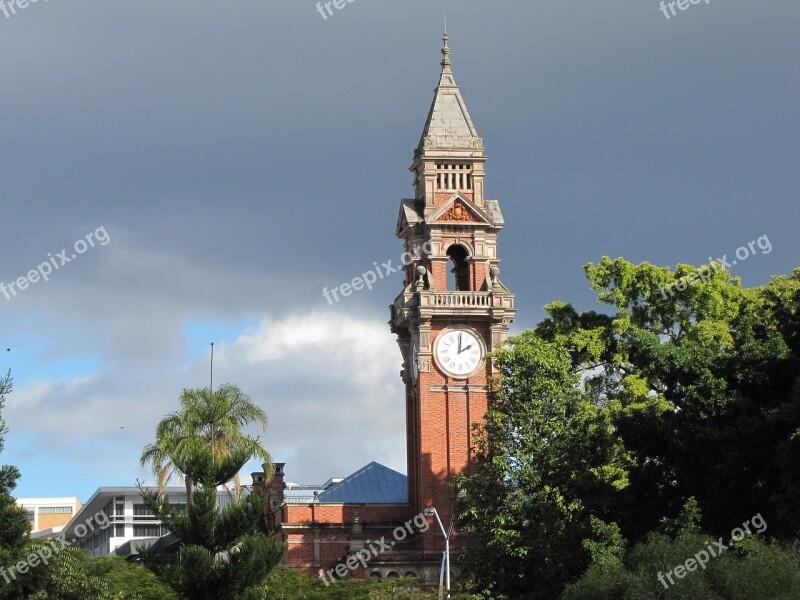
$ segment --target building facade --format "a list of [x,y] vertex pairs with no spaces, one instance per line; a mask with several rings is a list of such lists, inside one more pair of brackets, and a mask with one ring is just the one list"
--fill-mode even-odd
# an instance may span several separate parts
[[31,525],[31,534],[39,534],[58,533],[72,518],[81,509],[81,501],[75,497],[64,497],[62,498],[23,498],[17,500],[17,505],[26,510],[28,520]]
[[[499,279],[498,233],[504,224],[498,201],[484,198],[486,154],[453,75],[448,40],[445,35],[439,82],[412,164],[414,198],[402,200],[395,234],[403,241],[407,262],[403,289],[390,307],[390,328],[397,338],[403,363],[402,377],[405,385],[408,472],[402,494],[370,494],[348,477],[338,484],[346,493],[335,495],[322,492],[310,501],[292,502],[285,496],[284,465],[278,464],[273,480],[265,482],[263,473],[254,473],[254,489],[267,488],[271,496],[267,521],[288,546],[286,565],[310,574],[327,577],[367,577],[381,579],[414,574],[430,585],[438,585],[444,538],[437,524],[424,517],[424,510],[435,507],[446,527],[451,520],[454,504],[453,477],[470,469],[473,425],[482,421],[488,408],[488,384],[492,366],[485,356],[506,339],[515,314],[515,298]],[[373,464],[371,489],[387,489],[398,483],[385,467]],[[455,532],[450,543],[456,553],[476,542]],[[353,475],[364,477],[371,464]],[[357,557],[369,555],[369,561],[359,561]]]
[[[474,423],[481,422],[488,409],[488,381],[492,367],[485,356],[506,339],[515,314],[515,297],[499,280],[498,234],[504,223],[498,201],[484,198],[485,148],[475,128],[452,72],[448,42],[445,36],[440,81],[410,170],[414,176],[415,198],[402,201],[396,232],[412,259],[406,268],[405,288],[391,307],[391,323],[404,360],[403,377],[406,391],[409,500],[415,513],[435,506],[444,524],[451,520],[454,501],[452,477],[469,469]],[[443,551],[439,532],[429,530],[422,538],[422,552],[431,559]]]
[[[106,556],[113,555],[127,557],[137,554],[137,545],[149,546],[169,535],[169,531],[143,502],[138,487],[132,486],[100,487],[60,533],[65,541],[82,548],[94,556]],[[186,490],[184,486],[166,487],[164,494],[174,506],[186,505]],[[218,490],[217,505],[224,506],[231,501],[231,494],[226,490]],[[242,488],[243,495],[249,494],[249,489]],[[146,491],[156,491],[156,488],[145,488]]]

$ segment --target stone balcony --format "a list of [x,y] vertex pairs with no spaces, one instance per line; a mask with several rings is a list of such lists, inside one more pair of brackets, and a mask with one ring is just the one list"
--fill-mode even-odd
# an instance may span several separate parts
[[413,313],[421,317],[430,316],[434,313],[438,315],[472,318],[491,316],[498,320],[512,318],[516,311],[514,295],[506,292],[428,291],[403,292],[396,298],[392,307],[393,321],[395,325],[410,319]]

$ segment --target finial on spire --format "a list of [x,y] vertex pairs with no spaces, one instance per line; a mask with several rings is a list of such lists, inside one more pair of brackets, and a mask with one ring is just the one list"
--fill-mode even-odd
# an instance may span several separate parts
[[441,64],[442,67],[446,67],[451,65],[451,62],[449,56],[451,50],[450,49],[448,44],[449,38],[445,32],[443,39],[443,46],[442,50],[443,60]]

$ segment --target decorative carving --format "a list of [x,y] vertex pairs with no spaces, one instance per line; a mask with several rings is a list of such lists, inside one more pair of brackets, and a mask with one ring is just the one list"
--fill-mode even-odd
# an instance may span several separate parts
[[457,200],[453,204],[437,221],[473,222],[477,222],[477,219],[472,215],[464,204]]

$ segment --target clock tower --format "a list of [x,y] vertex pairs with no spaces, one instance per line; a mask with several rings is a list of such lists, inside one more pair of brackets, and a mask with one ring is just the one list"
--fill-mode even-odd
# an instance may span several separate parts
[[[404,362],[402,376],[405,384],[409,502],[416,514],[435,506],[445,527],[450,523],[455,493],[449,485],[456,474],[469,470],[474,423],[481,423],[488,408],[488,381],[492,368],[485,356],[505,340],[516,312],[514,297],[499,279],[497,234],[505,223],[497,200],[484,199],[484,145],[474,126],[452,72],[448,40],[445,35],[441,75],[427,120],[410,169],[413,174],[414,199],[402,200],[395,234],[404,242],[406,262],[404,288],[391,307],[391,330],[396,334]],[[444,543],[436,525],[421,536],[420,548],[426,559],[438,560]],[[456,534],[451,545],[457,550],[461,545]]]

